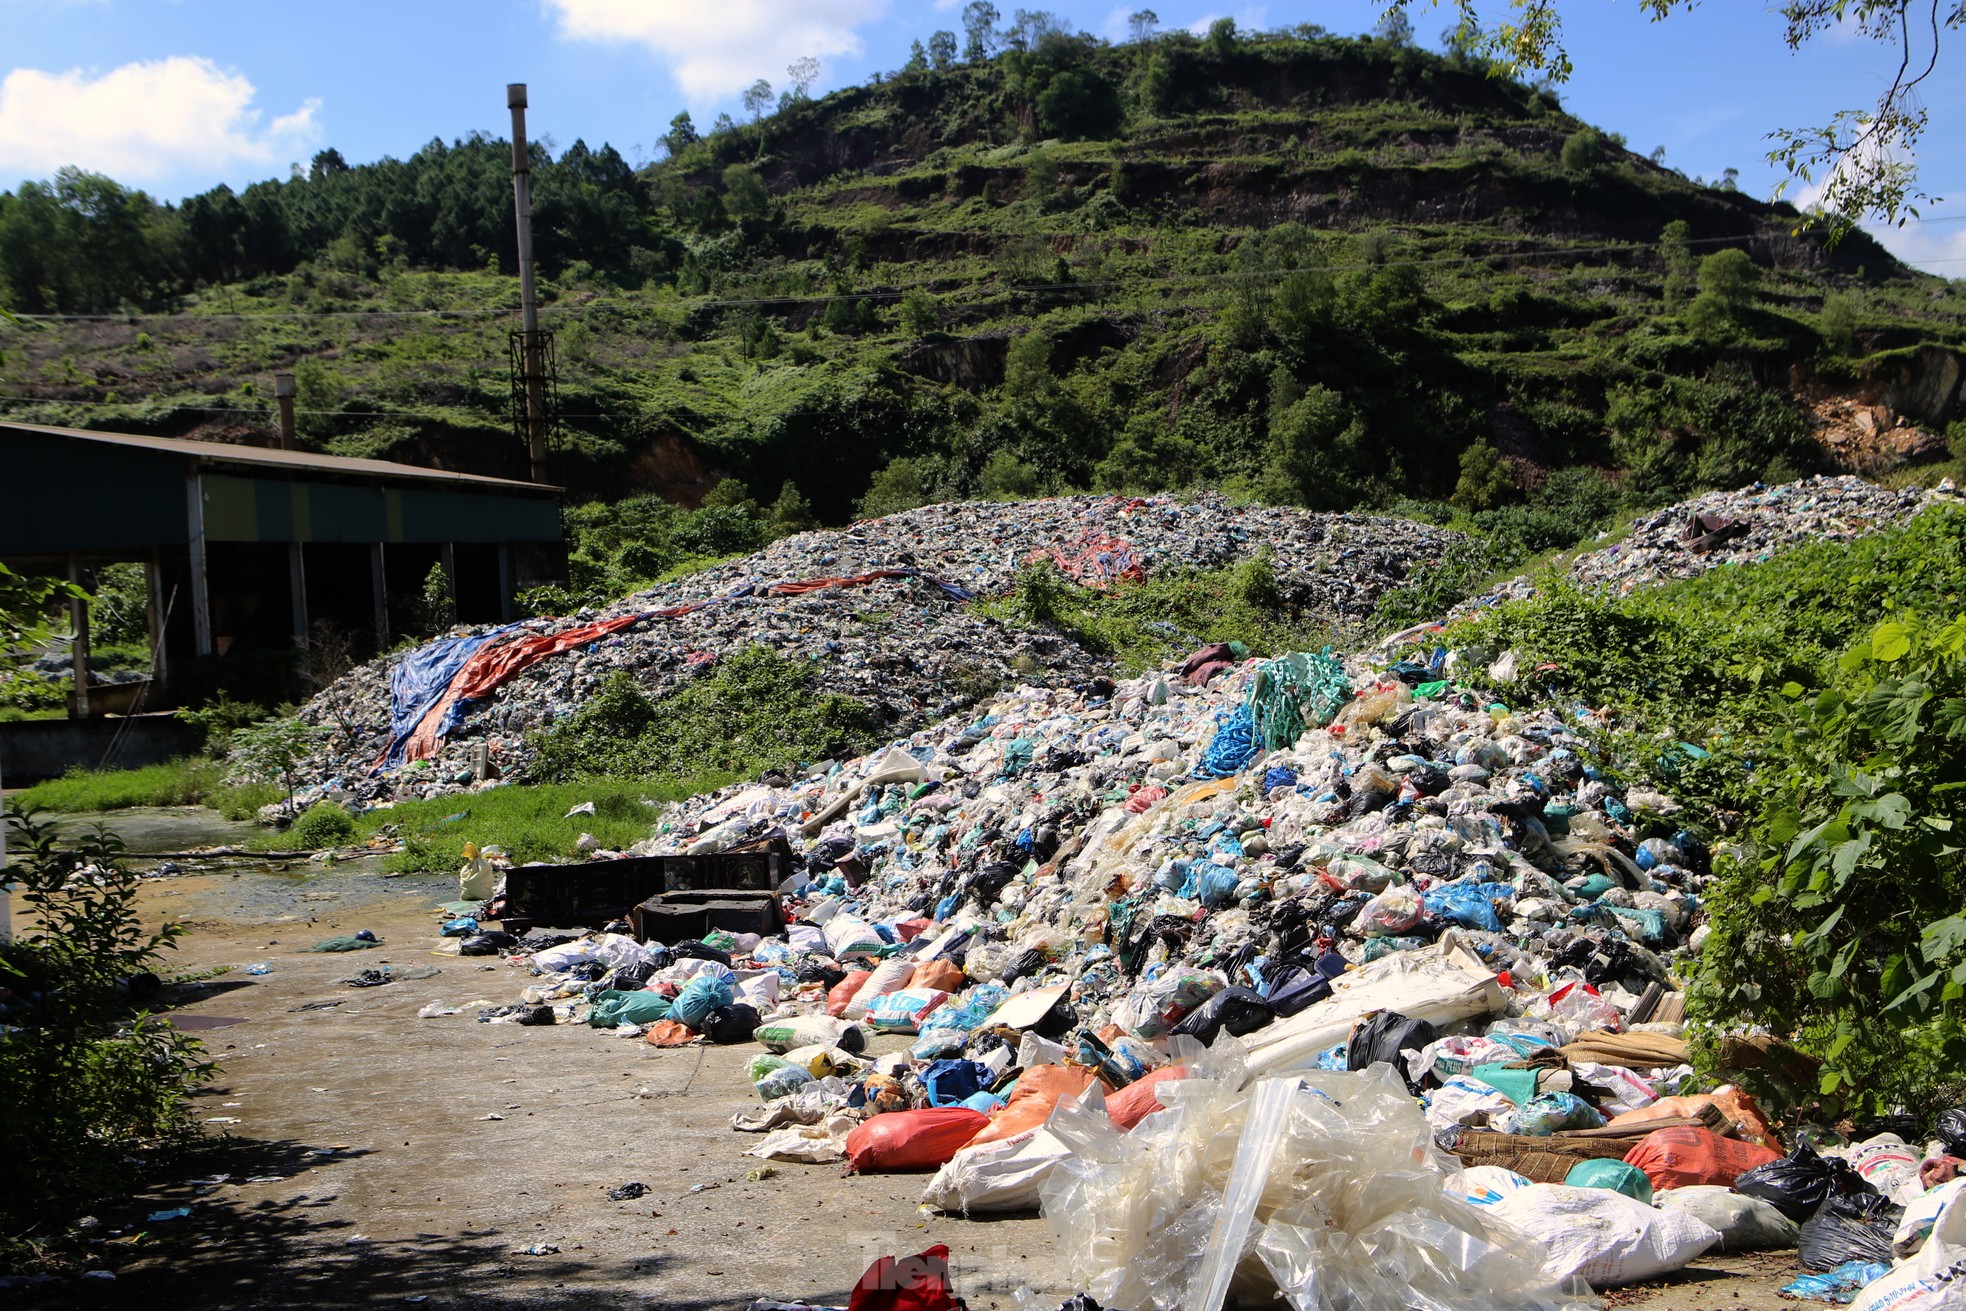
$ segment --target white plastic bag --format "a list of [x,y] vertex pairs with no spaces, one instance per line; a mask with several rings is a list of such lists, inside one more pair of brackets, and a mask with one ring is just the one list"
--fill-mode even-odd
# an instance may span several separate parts
[[1966,1311],[1966,1200],[1966,1191],[1954,1187],[1941,1208],[1930,1235],[1916,1254],[1859,1292],[1851,1311]]
[[1767,1201],[1734,1192],[1730,1187],[1715,1185],[1692,1185],[1660,1190],[1655,1203],[1662,1209],[1691,1215],[1719,1232],[1722,1238],[1716,1249],[1722,1253],[1795,1248],[1798,1242],[1799,1225]]
[[1608,1189],[1536,1184],[1501,1198],[1489,1210],[1547,1247],[1543,1272],[1556,1281],[1576,1276],[1596,1287],[1609,1287],[1645,1280],[1680,1269],[1720,1240],[1720,1233],[1688,1212],[1659,1210]]
[[1054,1168],[1072,1154],[1070,1148],[1042,1126],[1011,1138],[960,1149],[935,1175],[922,1196],[922,1201],[943,1211],[965,1214],[1034,1211],[1038,1208],[1043,1184]]

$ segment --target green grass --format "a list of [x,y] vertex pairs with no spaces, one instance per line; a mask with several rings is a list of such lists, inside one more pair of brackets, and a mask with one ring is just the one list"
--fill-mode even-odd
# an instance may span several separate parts
[[[384,868],[390,872],[449,872],[459,867],[465,843],[501,847],[517,863],[579,860],[577,842],[582,833],[591,833],[607,848],[624,848],[651,835],[659,805],[723,786],[736,778],[728,774],[708,774],[692,777],[668,777],[639,782],[600,780],[580,783],[501,787],[479,793],[397,803],[394,807],[367,811],[355,817],[356,842],[390,828],[403,840],[406,849],[387,858]],[[587,801],[595,802],[596,813],[567,816],[569,809]],[[265,846],[276,849],[281,838],[268,838]]]
[[103,811],[145,806],[197,805],[220,786],[224,767],[204,757],[191,757],[136,769],[91,771],[77,768],[57,779],[45,781],[23,791],[18,798],[25,807],[61,812]]
[[976,610],[1009,625],[1050,626],[1088,649],[1110,657],[1134,674],[1155,668],[1199,644],[1239,640],[1257,654],[1274,655],[1299,650],[1317,650],[1339,638],[1326,624],[1292,613],[1280,592],[1269,561],[1258,557],[1224,570],[1167,573],[1102,592],[1076,585],[1047,564],[1024,571],[1011,595],[977,604]]
[[230,820],[250,820],[261,807],[285,796],[282,788],[257,783],[228,788],[222,782],[225,766],[201,755],[135,769],[94,771],[77,768],[57,779],[45,781],[23,790],[17,798],[26,808],[68,813],[96,812],[136,807],[206,805]]

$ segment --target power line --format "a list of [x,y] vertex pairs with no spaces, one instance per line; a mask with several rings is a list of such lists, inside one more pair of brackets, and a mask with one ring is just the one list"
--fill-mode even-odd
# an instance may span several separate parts
[[[1629,243],[1470,255],[1421,257],[1310,266],[1304,269],[1267,268],[1184,274],[1131,275],[1121,278],[1006,285],[999,294],[1026,293],[1090,288],[1183,284],[1268,278],[1301,271],[1344,272],[1386,267],[1441,267],[1507,261],[1572,258],[1600,254],[1656,253],[1660,243]],[[18,314],[20,320],[34,322],[105,322],[169,319],[200,320],[427,317],[434,318],[497,318],[517,315],[517,309],[377,309],[337,310],[272,310],[249,312],[137,311],[84,314]],[[918,287],[898,290],[778,296],[689,298],[674,303],[688,310],[825,304],[834,301],[894,301]],[[555,319],[592,313],[630,314],[652,310],[654,305],[597,304],[548,306],[545,312]],[[1764,239],[1779,235],[1765,231],[1692,239],[1679,244],[1690,247],[1720,245]],[[1905,226],[1966,222],[1966,213],[1905,221]],[[1531,242],[1539,238],[1488,238],[1487,240]],[[1961,262],[1949,258],[1921,261],[1925,263]],[[1001,234],[974,232],[960,235],[989,236]]]

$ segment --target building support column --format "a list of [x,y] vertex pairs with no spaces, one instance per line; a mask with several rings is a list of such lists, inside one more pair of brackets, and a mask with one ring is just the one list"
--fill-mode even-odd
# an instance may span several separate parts
[[[70,701],[71,718],[86,718],[90,717],[89,696],[90,675],[89,642],[89,598],[85,595],[71,595],[69,603],[72,634],[71,647],[73,686]],[[73,587],[82,588],[84,575],[76,553],[69,552],[67,566],[68,581]]]
[[189,566],[193,611],[194,651],[200,657],[209,657],[213,652],[210,595],[201,479],[195,469],[187,477],[189,546]]
[[387,650],[390,644],[387,604],[384,547],[382,542],[371,543],[371,565],[374,605],[374,621],[379,653]]
[[163,592],[163,580],[160,551],[152,547],[149,559],[145,562],[146,580],[146,612],[148,636],[151,652],[151,677],[159,688],[168,687],[168,605]]
[[289,543],[289,577],[292,611],[292,627],[295,649],[306,650],[309,644],[310,625],[306,594],[306,578],[303,543],[297,541]]

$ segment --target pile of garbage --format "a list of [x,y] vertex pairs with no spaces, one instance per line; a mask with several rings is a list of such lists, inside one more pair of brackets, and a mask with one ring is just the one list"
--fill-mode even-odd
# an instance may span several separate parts
[[[1756,484],[1734,491],[1707,493],[1636,520],[1624,538],[1607,546],[1574,555],[1564,567],[1582,585],[1625,594],[1638,587],[1672,579],[1688,578],[1721,566],[1763,560],[1781,551],[1806,543],[1848,541],[1896,526],[1938,498],[1956,495],[1949,481],[1934,489],[1911,487],[1893,490],[1851,475],[1823,475],[1779,485]],[[1530,579],[1517,577],[1484,602],[1525,597],[1534,593]]]
[[1326,653],[1251,660],[1221,646],[1106,689],[1025,685],[864,758],[673,804],[637,854],[697,854],[772,844],[792,854],[784,932],[717,930],[680,942],[639,941],[622,926],[490,944],[536,975],[518,1002],[481,1019],[575,1024],[658,1045],[757,1043],[733,1129],[762,1136],[751,1155],[870,1171],[933,1170],[923,1202],[960,1215],[1039,1209],[1057,1233],[1063,1264],[1098,1303],[1144,1311],[1282,1295],[1296,1307],[1447,1305],[1558,1307],[1684,1266],[1705,1251],[1797,1247],[1800,1296],[1890,1289],[1966,1252],[1966,1209],[1949,1206],[1966,1149],[1966,1116],[1928,1148],[1907,1125],[1848,1144],[1826,1134],[1784,1142],[1743,1089],[1702,1085],[1688,1060],[1679,969],[1704,943],[1709,854],[1668,797],[1600,777],[1574,724],[1553,710],[1509,707],[1483,686],[1446,677],[1450,655],[1344,665]]
[[[1006,591],[1032,562],[1047,559],[1078,583],[1098,587],[1174,570],[1217,568],[1260,555],[1269,555],[1286,606],[1341,627],[1361,623],[1382,595],[1441,553],[1457,534],[1402,520],[1234,505],[1211,492],[1190,499],[1076,496],[1029,502],[981,502],[930,506],[837,530],[801,534],[592,613],[499,628],[462,628],[429,646],[360,666],[307,702],[299,718],[326,731],[322,746],[298,767],[300,809],[323,797],[358,805],[403,795],[430,796],[521,773],[530,756],[525,736],[569,715],[617,671],[628,671],[651,696],[668,691],[730,652],[756,645],[818,664],[824,689],[861,698],[873,707],[884,732],[907,733],[957,712],[1006,683],[1039,680],[1067,687],[1112,672],[1109,660],[1049,631],[1007,626],[972,611],[969,600]],[[1170,624],[1165,635],[1172,655],[1199,640]],[[472,695],[443,700],[444,680],[464,678]],[[523,664],[508,657],[521,643],[534,646]]]

